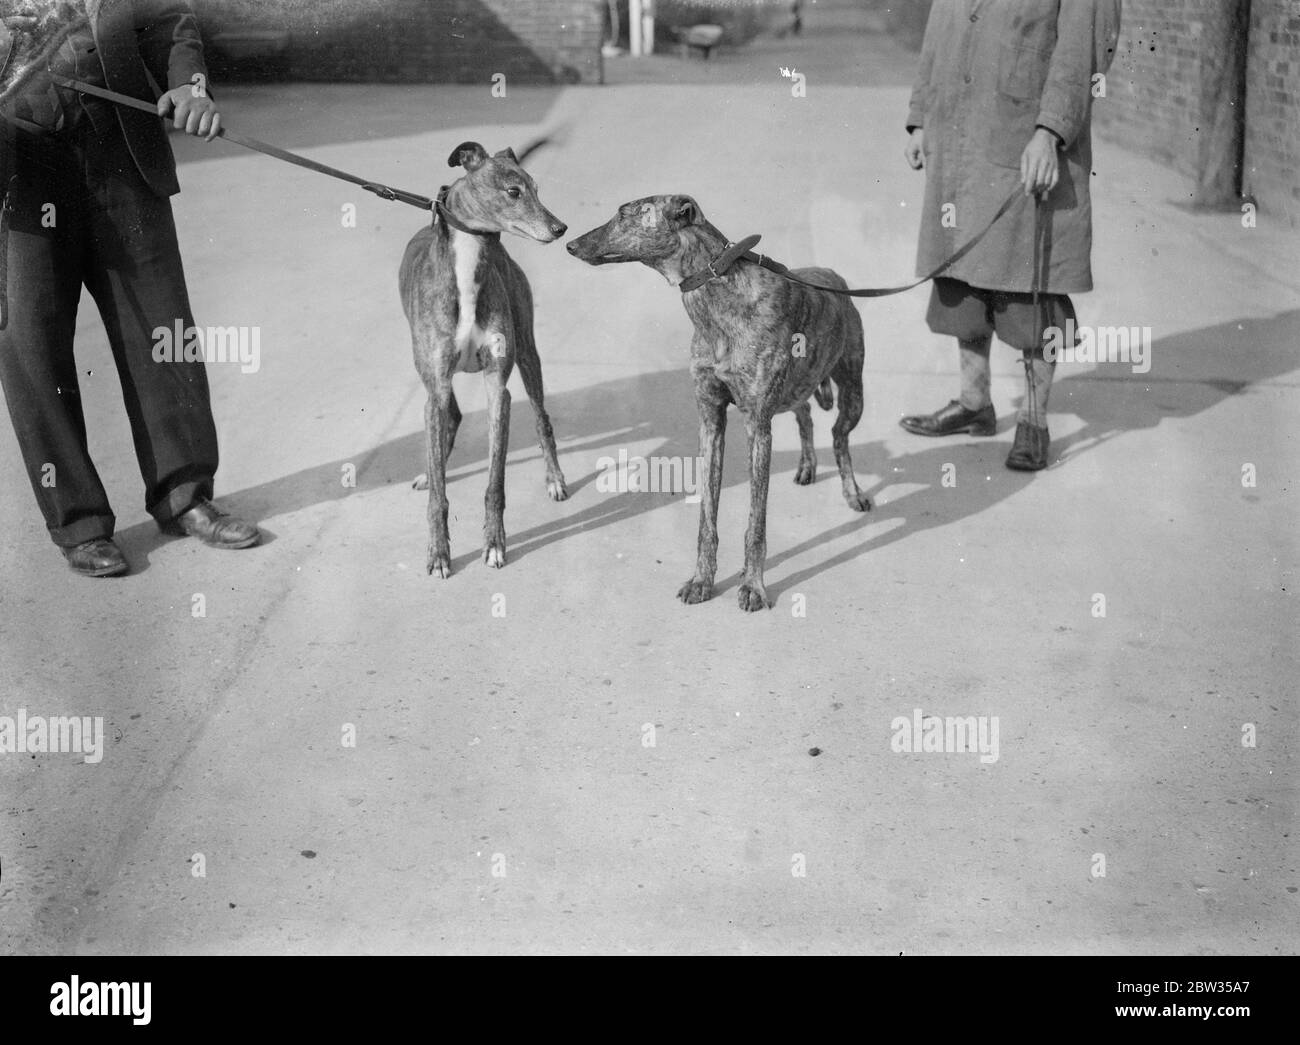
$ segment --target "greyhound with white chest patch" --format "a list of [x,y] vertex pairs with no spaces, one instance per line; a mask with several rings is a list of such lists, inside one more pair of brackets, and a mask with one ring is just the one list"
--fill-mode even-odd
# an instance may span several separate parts
[[445,470],[462,416],[451,385],[455,372],[483,373],[488,393],[489,459],[483,562],[494,569],[505,565],[504,480],[511,398],[506,384],[516,364],[535,412],[537,432],[546,468],[547,491],[551,500],[564,501],[568,495],[544,401],[541,366],[534,338],[532,294],[527,278],[500,243],[502,231],[550,244],[564,234],[567,227],[539,202],[535,184],[510,148],[490,157],[478,142],[466,142],[453,151],[448,166],[465,168],[466,174],[439,194],[432,226],[418,232],[407,247],[399,277],[403,306],[411,328],[415,364],[428,392],[425,416],[427,475],[416,481],[417,489],[427,483],[429,540],[426,571],[446,579],[451,573]]

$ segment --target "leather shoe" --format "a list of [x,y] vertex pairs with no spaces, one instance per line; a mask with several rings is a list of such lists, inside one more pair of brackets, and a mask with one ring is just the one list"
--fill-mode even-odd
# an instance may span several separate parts
[[952,400],[948,405],[931,415],[915,415],[902,417],[899,423],[906,430],[915,434],[934,437],[946,436],[968,432],[976,436],[990,436],[996,433],[996,417],[994,407],[990,404],[978,410],[970,410],[963,407],[958,400]]
[[1048,429],[1021,422],[1017,426],[1013,446],[1006,461],[1006,468],[1019,471],[1037,471],[1047,467],[1050,439]]
[[122,552],[111,538],[100,538],[84,542],[74,547],[61,549],[72,571],[82,576],[97,578],[117,576],[128,572],[129,566]]
[[261,539],[261,533],[254,524],[228,515],[219,509],[208,499],[200,499],[189,509],[171,521],[163,530],[171,534],[192,536],[211,547],[230,550],[244,549],[257,544]]

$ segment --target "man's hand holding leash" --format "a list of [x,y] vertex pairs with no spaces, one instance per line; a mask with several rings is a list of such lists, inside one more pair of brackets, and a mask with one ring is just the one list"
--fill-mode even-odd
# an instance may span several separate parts
[[912,170],[921,170],[924,166],[923,148],[924,130],[920,127],[916,127],[910,133],[904,154],[906,161]]
[[1060,172],[1058,150],[1062,139],[1049,129],[1039,126],[1021,156],[1020,173],[1026,196],[1046,195],[1052,191],[1059,182]]
[[221,135],[221,117],[216,105],[200,84],[194,83],[180,86],[163,94],[159,99],[157,105],[159,117],[173,117],[173,127],[190,135],[204,137],[209,143]]

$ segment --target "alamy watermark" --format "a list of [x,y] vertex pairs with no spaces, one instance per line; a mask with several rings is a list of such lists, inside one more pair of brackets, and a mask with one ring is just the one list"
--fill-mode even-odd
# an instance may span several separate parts
[[238,363],[245,374],[255,373],[260,369],[261,343],[261,327],[186,327],[180,319],[171,327],[159,326],[152,333],[153,346],[152,357],[156,363],[206,362],[211,363]]
[[0,716],[0,754],[83,754],[85,763],[98,764],[103,756],[104,721],[102,717],[61,716],[57,717],[29,716],[25,708],[20,708],[15,716]]
[[942,718],[925,714],[921,708],[915,708],[911,717],[899,716],[892,719],[890,728],[893,732],[890,743],[891,750],[896,753],[979,753],[981,764],[995,764],[1000,758],[999,736],[1000,725],[998,716],[950,716]]
[[1150,327],[1099,327],[1077,326],[1073,320],[1067,320],[1065,327],[1051,326],[1044,330],[1043,358],[1048,362],[1083,363],[1124,363],[1132,365],[1132,373],[1145,374],[1151,370],[1151,349],[1152,333]]
[[151,1023],[151,982],[119,982],[81,981],[79,976],[73,974],[68,981],[58,981],[51,985],[49,1012],[55,1016],[108,1016],[131,1017],[133,1025],[144,1026]]
[[677,494],[686,493],[686,503],[700,503],[704,459],[700,457],[643,457],[631,455],[624,449],[619,451],[617,459],[607,456],[598,459],[597,491],[603,493],[634,493],[643,492]]

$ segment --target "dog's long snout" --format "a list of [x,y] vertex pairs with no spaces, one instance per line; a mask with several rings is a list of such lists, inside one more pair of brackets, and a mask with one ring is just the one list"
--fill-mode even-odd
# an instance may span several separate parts
[[595,258],[600,252],[606,230],[606,226],[600,226],[572,239],[565,245],[569,254],[578,259],[588,263],[595,263]]
[[552,219],[549,226],[551,232],[557,239],[562,236],[568,231],[568,226],[556,219]]

